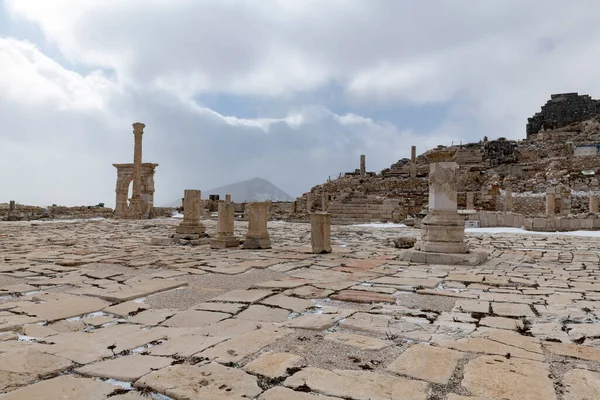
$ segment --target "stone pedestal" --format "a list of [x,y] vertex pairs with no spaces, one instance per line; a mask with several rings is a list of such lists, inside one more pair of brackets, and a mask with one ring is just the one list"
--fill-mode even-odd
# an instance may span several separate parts
[[240,241],[234,235],[234,208],[232,203],[226,203],[219,203],[218,208],[217,232],[215,237],[211,239],[210,247],[214,249],[219,249],[235,247],[239,247]]
[[365,176],[366,174],[366,157],[365,155],[361,155],[360,158],[360,176]]
[[245,238],[243,246],[244,249],[267,249],[271,248],[271,243],[269,234],[267,229],[268,213],[268,202],[255,202],[253,203],[249,203],[247,208],[248,216],[248,231]]
[[431,163],[430,172],[429,214],[422,221],[422,231],[421,240],[414,246],[417,250],[442,253],[466,253],[467,249],[464,239],[464,219],[457,213],[456,172],[459,164],[452,162]]
[[597,214],[599,211],[599,201],[597,196],[592,193],[591,192],[589,199],[589,212],[592,213]]
[[331,219],[330,214],[323,212],[318,212],[311,214],[311,238],[312,252],[316,254],[329,253],[332,251],[330,240],[330,231]]
[[7,221],[16,221],[19,219],[17,215],[16,209],[16,205],[14,200],[11,200],[9,204],[9,211],[7,217]]
[[231,199],[231,194],[226,194],[226,198],[225,201],[226,203],[230,203],[232,202]]
[[190,240],[197,239],[204,236],[205,232],[205,226],[200,222],[201,214],[201,194],[200,190],[185,190],[184,195],[184,220],[177,226],[175,238],[178,239],[186,239]]
[[429,212],[421,224],[421,239],[415,244],[414,249],[405,251],[401,258],[408,261],[430,263],[435,262],[443,264],[465,264],[476,265],[482,262],[487,258],[487,254],[483,252],[470,252],[464,240],[465,221],[457,212],[457,200],[456,185],[458,164],[454,162],[437,162],[430,165],[429,184],[430,189],[429,196]]
[[467,192],[466,205],[466,210],[475,210],[474,203],[475,193],[473,192]]

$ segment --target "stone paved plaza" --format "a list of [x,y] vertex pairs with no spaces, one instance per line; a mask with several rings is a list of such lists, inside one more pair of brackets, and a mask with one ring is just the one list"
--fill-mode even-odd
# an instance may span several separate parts
[[[272,250],[211,250],[209,246],[150,246],[150,237],[167,237],[179,222],[175,219],[137,221],[111,220],[42,223],[4,222],[0,234],[0,388],[0,399],[134,399],[385,400],[553,400],[600,399],[600,238],[526,234],[466,234],[469,248],[488,250],[489,260],[477,267],[411,264],[401,260],[392,240],[400,236],[418,236],[418,229],[332,226],[332,254],[311,255],[309,224],[269,222]],[[248,226],[236,221],[235,235],[242,238]],[[216,230],[215,221],[203,221],[210,235]]]

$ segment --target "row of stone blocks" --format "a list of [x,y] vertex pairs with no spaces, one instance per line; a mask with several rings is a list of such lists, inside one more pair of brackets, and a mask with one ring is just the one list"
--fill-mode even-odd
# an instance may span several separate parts
[[482,212],[469,215],[467,219],[473,221],[479,221],[482,228],[491,227],[507,227],[524,228],[529,230],[546,231],[563,231],[586,230],[600,230],[600,218],[577,218],[579,217],[567,218],[539,217],[526,217],[520,214],[506,213],[489,213]]

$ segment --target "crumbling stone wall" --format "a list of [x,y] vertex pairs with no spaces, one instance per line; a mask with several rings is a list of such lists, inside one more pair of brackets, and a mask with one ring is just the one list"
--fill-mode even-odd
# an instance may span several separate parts
[[590,119],[599,114],[600,114],[600,100],[594,100],[588,95],[580,95],[577,93],[564,93],[560,94],[555,94],[551,95],[551,99],[543,106],[540,112],[536,113],[533,117],[529,118],[526,128],[527,137],[536,134],[541,131],[545,130],[561,128],[573,123]]

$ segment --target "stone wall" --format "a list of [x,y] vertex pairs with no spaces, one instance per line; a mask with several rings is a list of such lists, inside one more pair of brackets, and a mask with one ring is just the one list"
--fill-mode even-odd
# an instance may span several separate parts
[[564,93],[562,94],[555,94],[551,95],[551,99],[542,107],[540,112],[536,113],[533,117],[529,118],[526,128],[526,132],[528,137],[544,130],[561,128],[575,122],[579,122],[593,118],[600,113],[600,100],[594,100],[588,95],[578,95],[578,93]]

